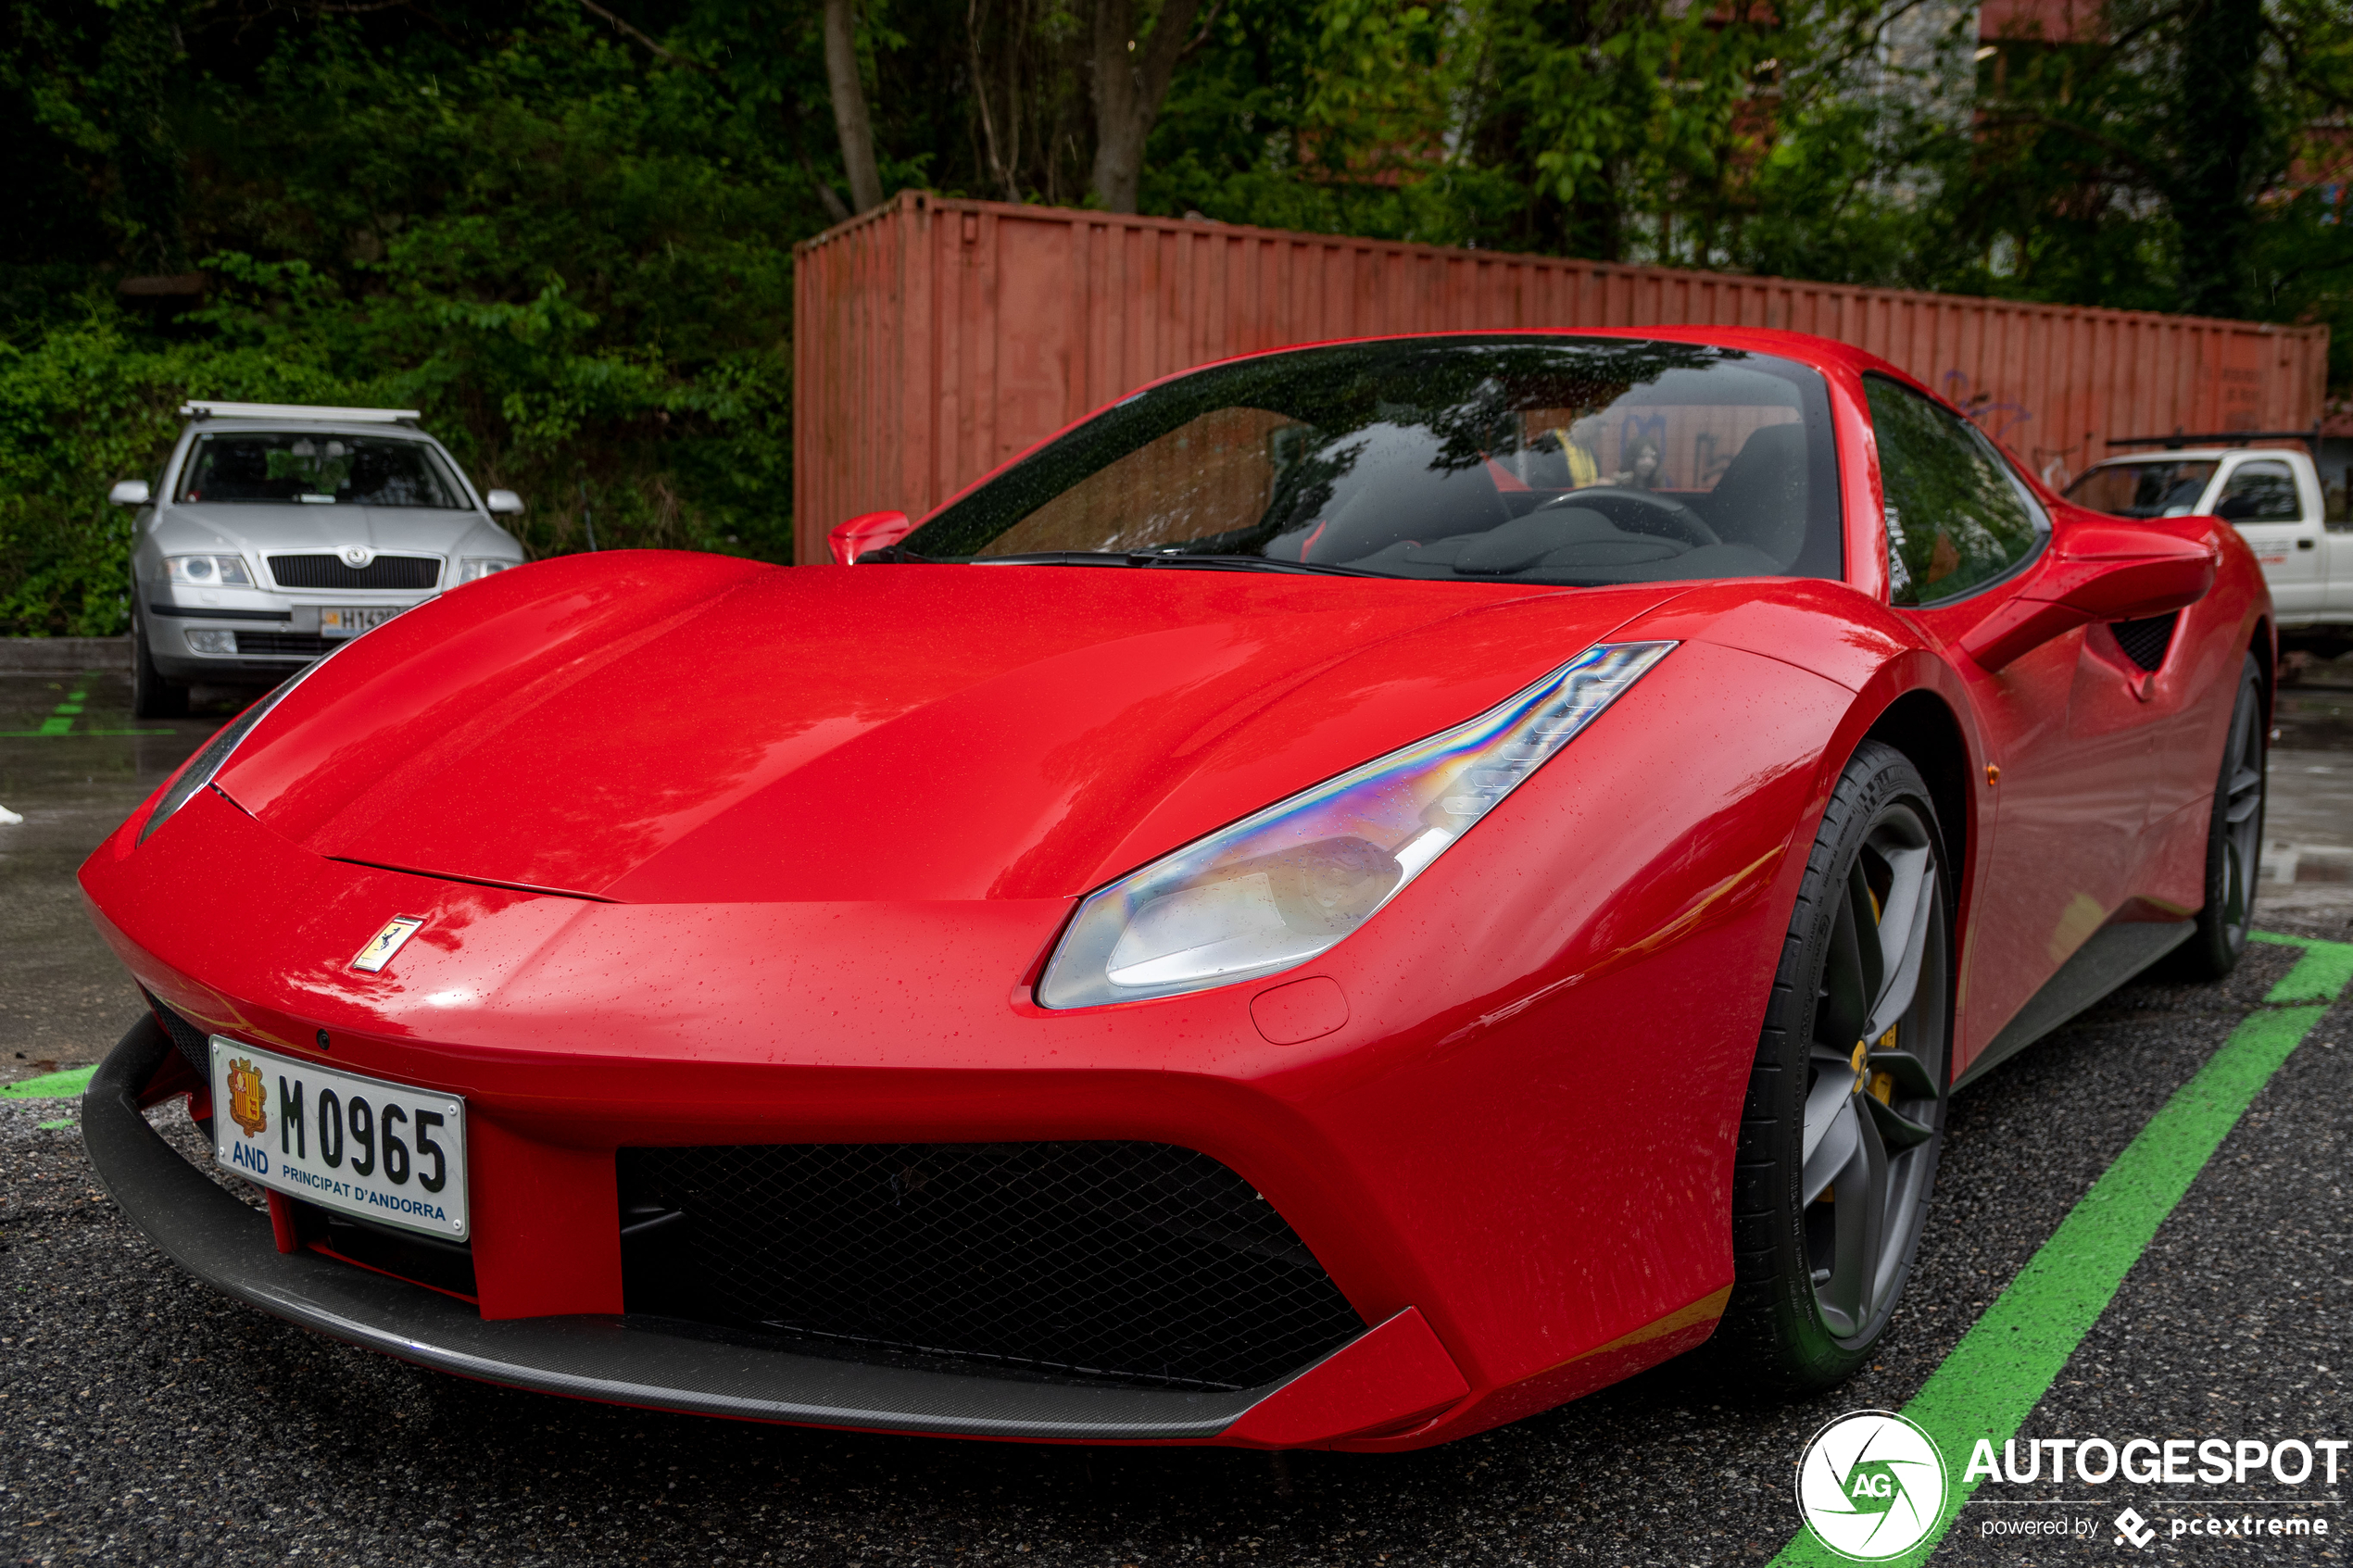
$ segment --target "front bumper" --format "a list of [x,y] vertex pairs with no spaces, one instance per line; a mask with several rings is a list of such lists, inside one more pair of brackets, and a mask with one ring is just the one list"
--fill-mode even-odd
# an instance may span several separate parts
[[139,1098],[174,1049],[170,1039],[151,1016],[125,1035],[91,1081],[83,1104],[84,1140],[94,1167],[117,1206],[179,1265],[233,1298],[300,1326],[423,1366],[493,1384],[641,1408],[831,1427],[1051,1441],[1209,1442],[1289,1448],[1359,1434],[1396,1435],[1426,1423],[1469,1388],[1418,1312],[1408,1308],[1297,1374],[1258,1388],[1222,1393],[1068,1385],[927,1371],[804,1355],[696,1324],[636,1314],[581,1314],[485,1322],[468,1303],[430,1289],[305,1252],[280,1253],[269,1218],[241,1203],[184,1160],[145,1122]]
[[236,592],[234,606],[179,603],[167,594],[150,590],[143,608],[150,655],[160,673],[178,681],[233,682],[251,677],[275,678],[298,669],[348,641],[349,635],[322,635],[320,612],[326,607],[403,612],[437,596],[435,592],[397,598],[354,596],[344,604],[322,605],[317,593],[302,600],[267,590]]

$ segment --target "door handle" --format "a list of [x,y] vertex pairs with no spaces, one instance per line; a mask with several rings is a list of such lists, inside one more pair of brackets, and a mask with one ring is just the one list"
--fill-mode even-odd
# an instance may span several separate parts
[[2309,537],[2296,540],[2296,547],[2301,550],[2311,550],[2316,548],[2316,542]]

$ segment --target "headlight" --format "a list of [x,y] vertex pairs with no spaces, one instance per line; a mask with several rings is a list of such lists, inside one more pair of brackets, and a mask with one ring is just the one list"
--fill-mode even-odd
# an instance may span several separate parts
[[457,583],[460,584],[472,582],[500,571],[522,563],[510,559],[495,558],[464,558],[460,561]]
[[218,732],[183,769],[154,808],[138,836],[141,843],[218,774],[247,734],[271,709],[328,660],[338,648],[324,656],[250,706],[240,716]]
[[167,558],[164,562],[166,582],[178,584],[208,587],[229,586],[250,587],[253,582],[242,557],[234,555],[190,555]]
[[1362,925],[1441,854],[1677,645],[1658,642],[1597,646],[1477,719],[1385,756],[1241,820],[1111,884],[1085,899],[1051,960],[1035,994],[1042,1007],[1073,1008],[1172,995],[1230,984],[1300,963],[1328,949]]

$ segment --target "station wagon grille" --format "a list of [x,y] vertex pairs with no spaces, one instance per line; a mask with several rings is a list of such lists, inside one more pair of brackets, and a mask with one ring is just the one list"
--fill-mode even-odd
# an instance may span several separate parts
[[798,1338],[836,1355],[963,1361],[1123,1385],[1221,1389],[1254,1387],[1302,1368],[1364,1331],[1366,1326],[1285,1220],[1238,1174],[1205,1154],[1141,1141],[627,1148],[619,1152],[626,1309]]
[[437,583],[440,561],[431,557],[380,555],[363,568],[348,567],[333,555],[273,555],[268,558],[271,574],[280,588],[346,590],[407,590],[434,588]]

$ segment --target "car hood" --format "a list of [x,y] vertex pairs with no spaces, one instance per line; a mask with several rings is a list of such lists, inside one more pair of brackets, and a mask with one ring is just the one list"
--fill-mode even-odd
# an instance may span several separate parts
[[258,726],[217,782],[225,795],[278,832],[325,856],[429,874],[627,901],[1034,898],[1069,896],[1320,779],[1485,709],[1678,591],[1674,586],[1564,591],[1203,571],[1021,567],[768,568],[722,558],[644,552],[564,558],[506,572],[404,615],[324,662]]
[[344,505],[337,506],[207,504],[166,507],[153,530],[159,548],[167,552],[222,547],[257,553],[331,553],[344,546],[361,545],[382,553],[455,556],[468,550],[484,554],[521,554],[508,534],[472,511]]

